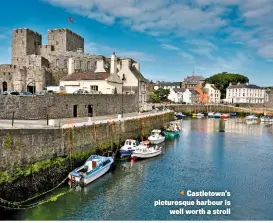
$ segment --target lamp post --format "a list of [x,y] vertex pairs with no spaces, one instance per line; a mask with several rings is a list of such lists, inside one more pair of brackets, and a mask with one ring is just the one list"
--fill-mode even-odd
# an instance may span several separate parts
[[123,74],[122,81],[122,105],[121,118],[123,118],[123,86],[125,79],[126,81],[125,74]]

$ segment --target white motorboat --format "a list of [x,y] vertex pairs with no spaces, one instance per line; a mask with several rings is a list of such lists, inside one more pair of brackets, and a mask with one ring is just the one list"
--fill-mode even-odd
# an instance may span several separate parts
[[273,118],[269,116],[263,116],[259,119],[261,119],[261,122],[273,122]]
[[124,144],[120,149],[119,152],[120,150],[120,155],[121,157],[130,156],[135,149],[136,149],[139,144],[140,143],[136,140],[132,139],[127,139]]
[[202,113],[197,113],[196,117],[199,118],[203,118],[204,116],[204,114]]
[[208,114],[208,118],[214,118],[214,112],[209,112]]
[[95,155],[91,155],[87,160],[84,165],[78,168],[77,168],[70,173],[68,177],[72,182],[79,183],[83,185],[86,185],[94,181],[109,171],[110,168],[114,161],[112,157],[107,157]]
[[161,134],[161,130],[158,130],[156,129],[152,131],[150,136],[148,137],[148,141],[149,140],[151,144],[157,144],[162,143],[165,139],[165,137]]
[[150,142],[148,140],[140,143],[140,144],[135,151],[134,150],[131,156],[131,157],[136,158],[151,158],[159,155],[163,152],[162,151],[161,147],[155,146],[150,146]]
[[246,116],[246,120],[245,118],[247,124],[254,124],[258,123],[258,118],[254,115],[250,115]]

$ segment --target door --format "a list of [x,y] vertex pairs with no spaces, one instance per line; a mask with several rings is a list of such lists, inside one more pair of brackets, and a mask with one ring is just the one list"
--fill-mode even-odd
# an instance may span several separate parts
[[93,105],[88,105],[88,117],[93,117]]
[[3,84],[2,88],[3,86],[3,91],[7,91],[7,82],[5,81],[4,80]]
[[27,87],[27,91],[32,93],[33,95],[36,91],[35,86],[28,85]]
[[73,105],[73,117],[77,117],[77,105]]

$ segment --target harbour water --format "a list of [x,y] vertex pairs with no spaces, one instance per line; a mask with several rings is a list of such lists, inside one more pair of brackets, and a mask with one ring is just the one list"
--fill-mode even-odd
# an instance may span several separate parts
[[[202,119],[198,120],[181,120],[182,131],[180,137],[173,141],[165,142],[163,155],[147,160],[138,161],[132,164],[129,162],[117,163],[115,169],[101,178],[84,188],[71,188],[66,184],[50,195],[66,193],[55,201],[49,202],[28,210],[5,212],[5,219],[22,220],[184,220],[188,219],[199,220],[248,220],[252,219],[267,220],[273,220],[273,136],[263,124],[250,125],[239,123],[239,119],[231,119],[227,121],[210,119]],[[185,195],[180,194],[180,190],[202,191],[229,191],[232,195],[228,198],[231,202],[230,214],[222,215],[170,215],[170,209],[179,209],[179,206],[154,206],[154,202],[160,200],[178,201],[185,199]]]

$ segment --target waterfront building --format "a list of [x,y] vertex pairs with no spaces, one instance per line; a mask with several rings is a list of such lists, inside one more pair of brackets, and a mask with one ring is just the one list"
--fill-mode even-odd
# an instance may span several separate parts
[[74,62],[73,58],[70,58],[68,63],[69,71],[69,75],[65,76],[60,82],[60,86],[64,87],[67,93],[73,93],[78,90],[82,90],[85,92],[96,94],[122,94],[122,81],[115,71],[111,72],[105,65],[105,60],[104,58],[97,61],[96,66],[96,70],[93,72],[74,72]]
[[263,103],[268,102],[265,100],[268,100],[268,96],[266,94],[266,90],[256,85],[245,83],[247,84],[242,84],[238,82],[238,83],[234,85],[230,83],[226,90],[226,102],[229,103],[248,103],[252,104],[259,103]]
[[203,84],[205,80],[206,79],[202,76],[197,75],[196,77],[194,74],[191,76],[187,76],[185,77],[183,82],[180,83],[181,88],[185,88],[191,90],[193,90],[197,88],[202,88]]
[[221,94],[219,89],[216,88],[214,84],[212,84],[206,83],[204,88],[204,92],[205,90],[208,96],[208,103],[220,103]]
[[201,102],[200,99],[200,93],[198,91],[194,90],[189,90],[191,93],[191,104],[199,104]]

